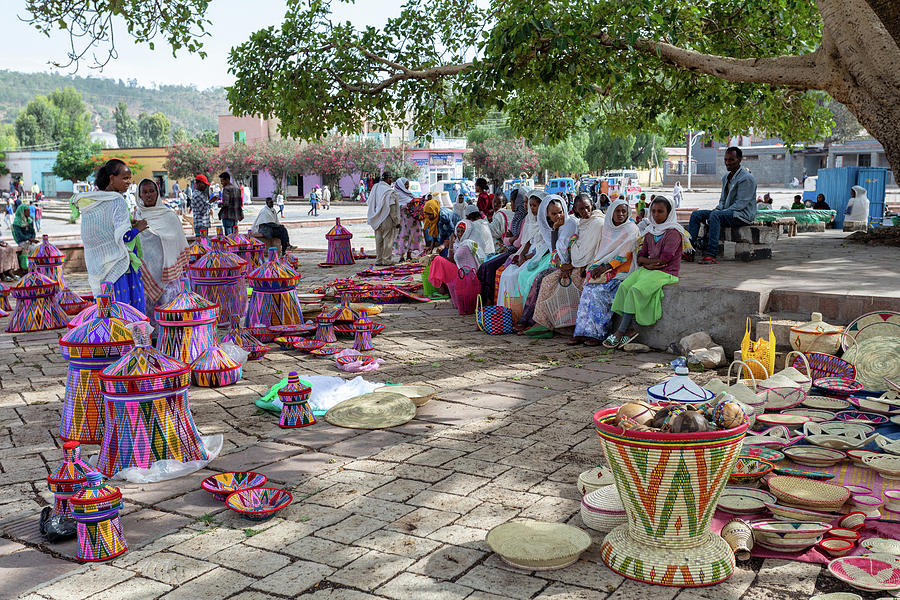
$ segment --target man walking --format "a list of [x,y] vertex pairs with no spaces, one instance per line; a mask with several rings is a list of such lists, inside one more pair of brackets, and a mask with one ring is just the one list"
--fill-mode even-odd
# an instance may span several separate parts
[[400,221],[398,194],[392,185],[393,181],[392,174],[386,171],[382,175],[381,180],[372,186],[368,199],[367,223],[375,230],[376,258],[375,266],[383,266],[390,265],[393,251],[393,244]]
[[724,162],[728,172],[722,179],[722,188],[719,203],[715,210],[697,210],[692,213],[688,227],[692,245],[697,246],[701,223],[708,223],[708,234],[704,256],[701,260],[700,264],[715,264],[718,251],[720,231],[722,227],[739,227],[751,224],[755,219],[757,209],[756,204],[757,185],[754,176],[745,168],[741,167],[742,153],[740,148],[732,146],[725,151]]
[[219,177],[220,183],[222,187],[221,194],[221,208],[219,212],[219,216],[222,221],[225,235],[229,235],[233,233],[238,222],[242,221],[244,217],[242,206],[242,198],[240,189],[233,185],[231,181],[231,175],[227,172],[222,172]]
[[321,195],[322,205],[325,210],[330,210],[331,196],[331,191],[328,185],[324,185],[322,189]]
[[210,217],[209,182],[205,175],[201,174],[195,176],[195,183],[191,198],[190,207],[193,212],[193,220],[195,235],[199,238],[208,237],[208,233],[210,225]]

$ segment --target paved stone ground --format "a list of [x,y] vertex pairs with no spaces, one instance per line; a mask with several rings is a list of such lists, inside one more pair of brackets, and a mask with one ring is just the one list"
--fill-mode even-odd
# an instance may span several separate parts
[[[729,581],[712,588],[688,589],[660,588],[622,579],[599,562],[600,535],[591,531],[595,543],[576,565],[550,572],[520,572],[507,567],[487,547],[484,536],[491,527],[519,516],[581,525],[576,475],[601,461],[600,447],[589,418],[599,408],[644,396],[646,387],[667,376],[667,354],[605,355],[595,349],[569,348],[563,338],[536,340],[513,336],[492,337],[477,332],[472,315],[462,317],[447,303],[390,305],[378,319],[389,326],[376,340],[377,354],[388,361],[369,377],[381,381],[434,384],[440,396],[420,408],[414,421],[392,430],[367,432],[337,428],[324,422],[299,430],[279,430],[277,419],[256,409],[252,402],[291,369],[310,374],[339,375],[332,361],[278,351],[246,366],[242,382],[226,389],[191,389],[193,415],[202,434],[224,433],[226,449],[209,467],[189,477],[151,485],[121,484],[126,506],[122,519],[130,550],[104,564],[82,565],[72,560],[76,543],[45,544],[36,532],[36,513],[51,500],[43,478],[62,456],[57,433],[66,365],[58,351],[55,333],[0,337],[0,598],[69,599],[231,598],[243,600],[298,596],[312,600],[361,600],[370,598],[499,600],[503,598],[604,599],[794,599],[840,588],[818,565],[756,559],[740,567]],[[294,493],[294,503],[269,522],[255,523],[237,517],[199,488],[200,480],[213,472],[255,469]],[[323,256],[303,254],[304,289],[351,270],[314,268]]]

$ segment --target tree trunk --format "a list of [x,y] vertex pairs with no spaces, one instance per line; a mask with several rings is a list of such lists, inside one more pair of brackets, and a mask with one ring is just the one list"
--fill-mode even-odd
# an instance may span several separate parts
[[866,0],[817,0],[824,25],[822,47],[824,60],[828,71],[822,73],[822,88],[851,111],[860,123],[884,148],[887,159],[898,181],[900,173],[900,102],[897,97],[900,86],[900,48]]

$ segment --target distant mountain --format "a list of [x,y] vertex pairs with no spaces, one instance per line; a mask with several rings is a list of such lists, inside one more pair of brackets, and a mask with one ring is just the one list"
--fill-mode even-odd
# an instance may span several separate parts
[[129,112],[135,117],[142,112],[162,112],[169,118],[173,130],[182,124],[191,134],[206,129],[217,129],[217,116],[229,113],[224,87],[199,90],[192,86],[176,85],[167,85],[154,89],[138,87],[135,80],[128,81],[90,77],[83,77],[50,73],[26,73],[4,70],[0,70],[0,122],[14,122],[17,114],[35,95],[45,95],[57,88],[72,86],[80,92],[92,116],[92,124],[98,117],[101,126],[105,131],[115,133],[113,111],[120,100],[128,105]]

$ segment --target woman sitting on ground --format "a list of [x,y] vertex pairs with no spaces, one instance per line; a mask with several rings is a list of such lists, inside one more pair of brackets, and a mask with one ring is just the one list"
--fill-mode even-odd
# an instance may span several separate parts
[[661,302],[663,295],[663,286],[677,282],[685,240],[685,231],[677,222],[676,215],[668,199],[659,195],[650,207],[650,223],[643,238],[637,260],[638,269],[631,273],[618,288],[611,309],[622,317],[616,332],[604,339],[603,346],[609,348],[617,348],[634,341],[638,336],[634,323],[644,326],[654,325],[662,315]]
[[146,309],[145,313],[155,322],[155,307],[167,302],[180,292],[180,282],[189,259],[188,246],[180,218],[174,212],[159,201],[159,189],[155,181],[145,178],[139,183],[136,214],[137,219],[146,221],[148,227],[140,233],[142,256],[141,278],[145,293]]
[[426,244],[426,252],[439,251],[444,250],[460,219],[451,209],[442,208],[439,201],[433,198],[426,202],[423,209],[424,223],[424,236]]
[[[502,273],[497,294],[498,303],[510,297],[525,298],[533,280],[550,262],[549,246],[551,226],[547,223],[547,195],[541,191],[532,191],[529,200],[529,211],[520,234],[521,247],[512,257]],[[562,212],[562,200],[557,196],[556,204],[558,213]],[[541,221],[546,231],[546,235],[542,234]],[[527,277],[520,279],[520,273],[526,273]],[[520,288],[524,288],[524,293],[520,293]],[[520,284],[527,283],[527,287]]]
[[586,268],[595,256],[600,243],[604,220],[602,212],[594,209],[593,201],[588,194],[579,194],[575,201],[573,222],[577,223],[576,233],[572,235],[559,235],[555,245],[555,255],[553,262],[559,264],[559,269],[543,278],[538,295],[533,320],[539,325],[552,330],[575,325],[579,302],[586,275]]
[[495,299],[498,271],[505,266],[518,251],[521,246],[520,240],[523,227],[529,212],[528,199],[531,189],[520,186],[512,190],[510,194],[510,202],[513,208],[507,237],[502,240],[502,246],[495,245],[496,256],[485,261],[479,268],[477,272],[478,279],[481,283],[481,296],[485,305],[491,305],[495,303]]
[[583,342],[587,346],[598,346],[611,331],[612,314],[611,306],[617,290],[632,269],[633,256],[639,235],[638,227],[628,216],[628,204],[623,200],[618,200],[608,208],[604,223],[599,247],[591,265],[587,268],[588,274],[579,302],[574,335],[568,345],[575,345]]
[[831,210],[830,206],[827,203],[825,199],[825,194],[819,193],[816,198],[816,200],[812,208],[816,210]]
[[16,208],[12,225],[12,235],[14,240],[20,248],[19,257],[19,265],[21,269],[27,271],[29,266],[27,259],[33,248],[37,244],[34,220],[31,216],[29,201],[24,201]]
[[512,221],[514,216],[513,211],[507,208],[507,199],[503,192],[498,192],[493,199],[493,205],[494,211],[490,221],[489,227],[494,244],[495,250],[499,253],[504,251],[505,241],[510,235]]

